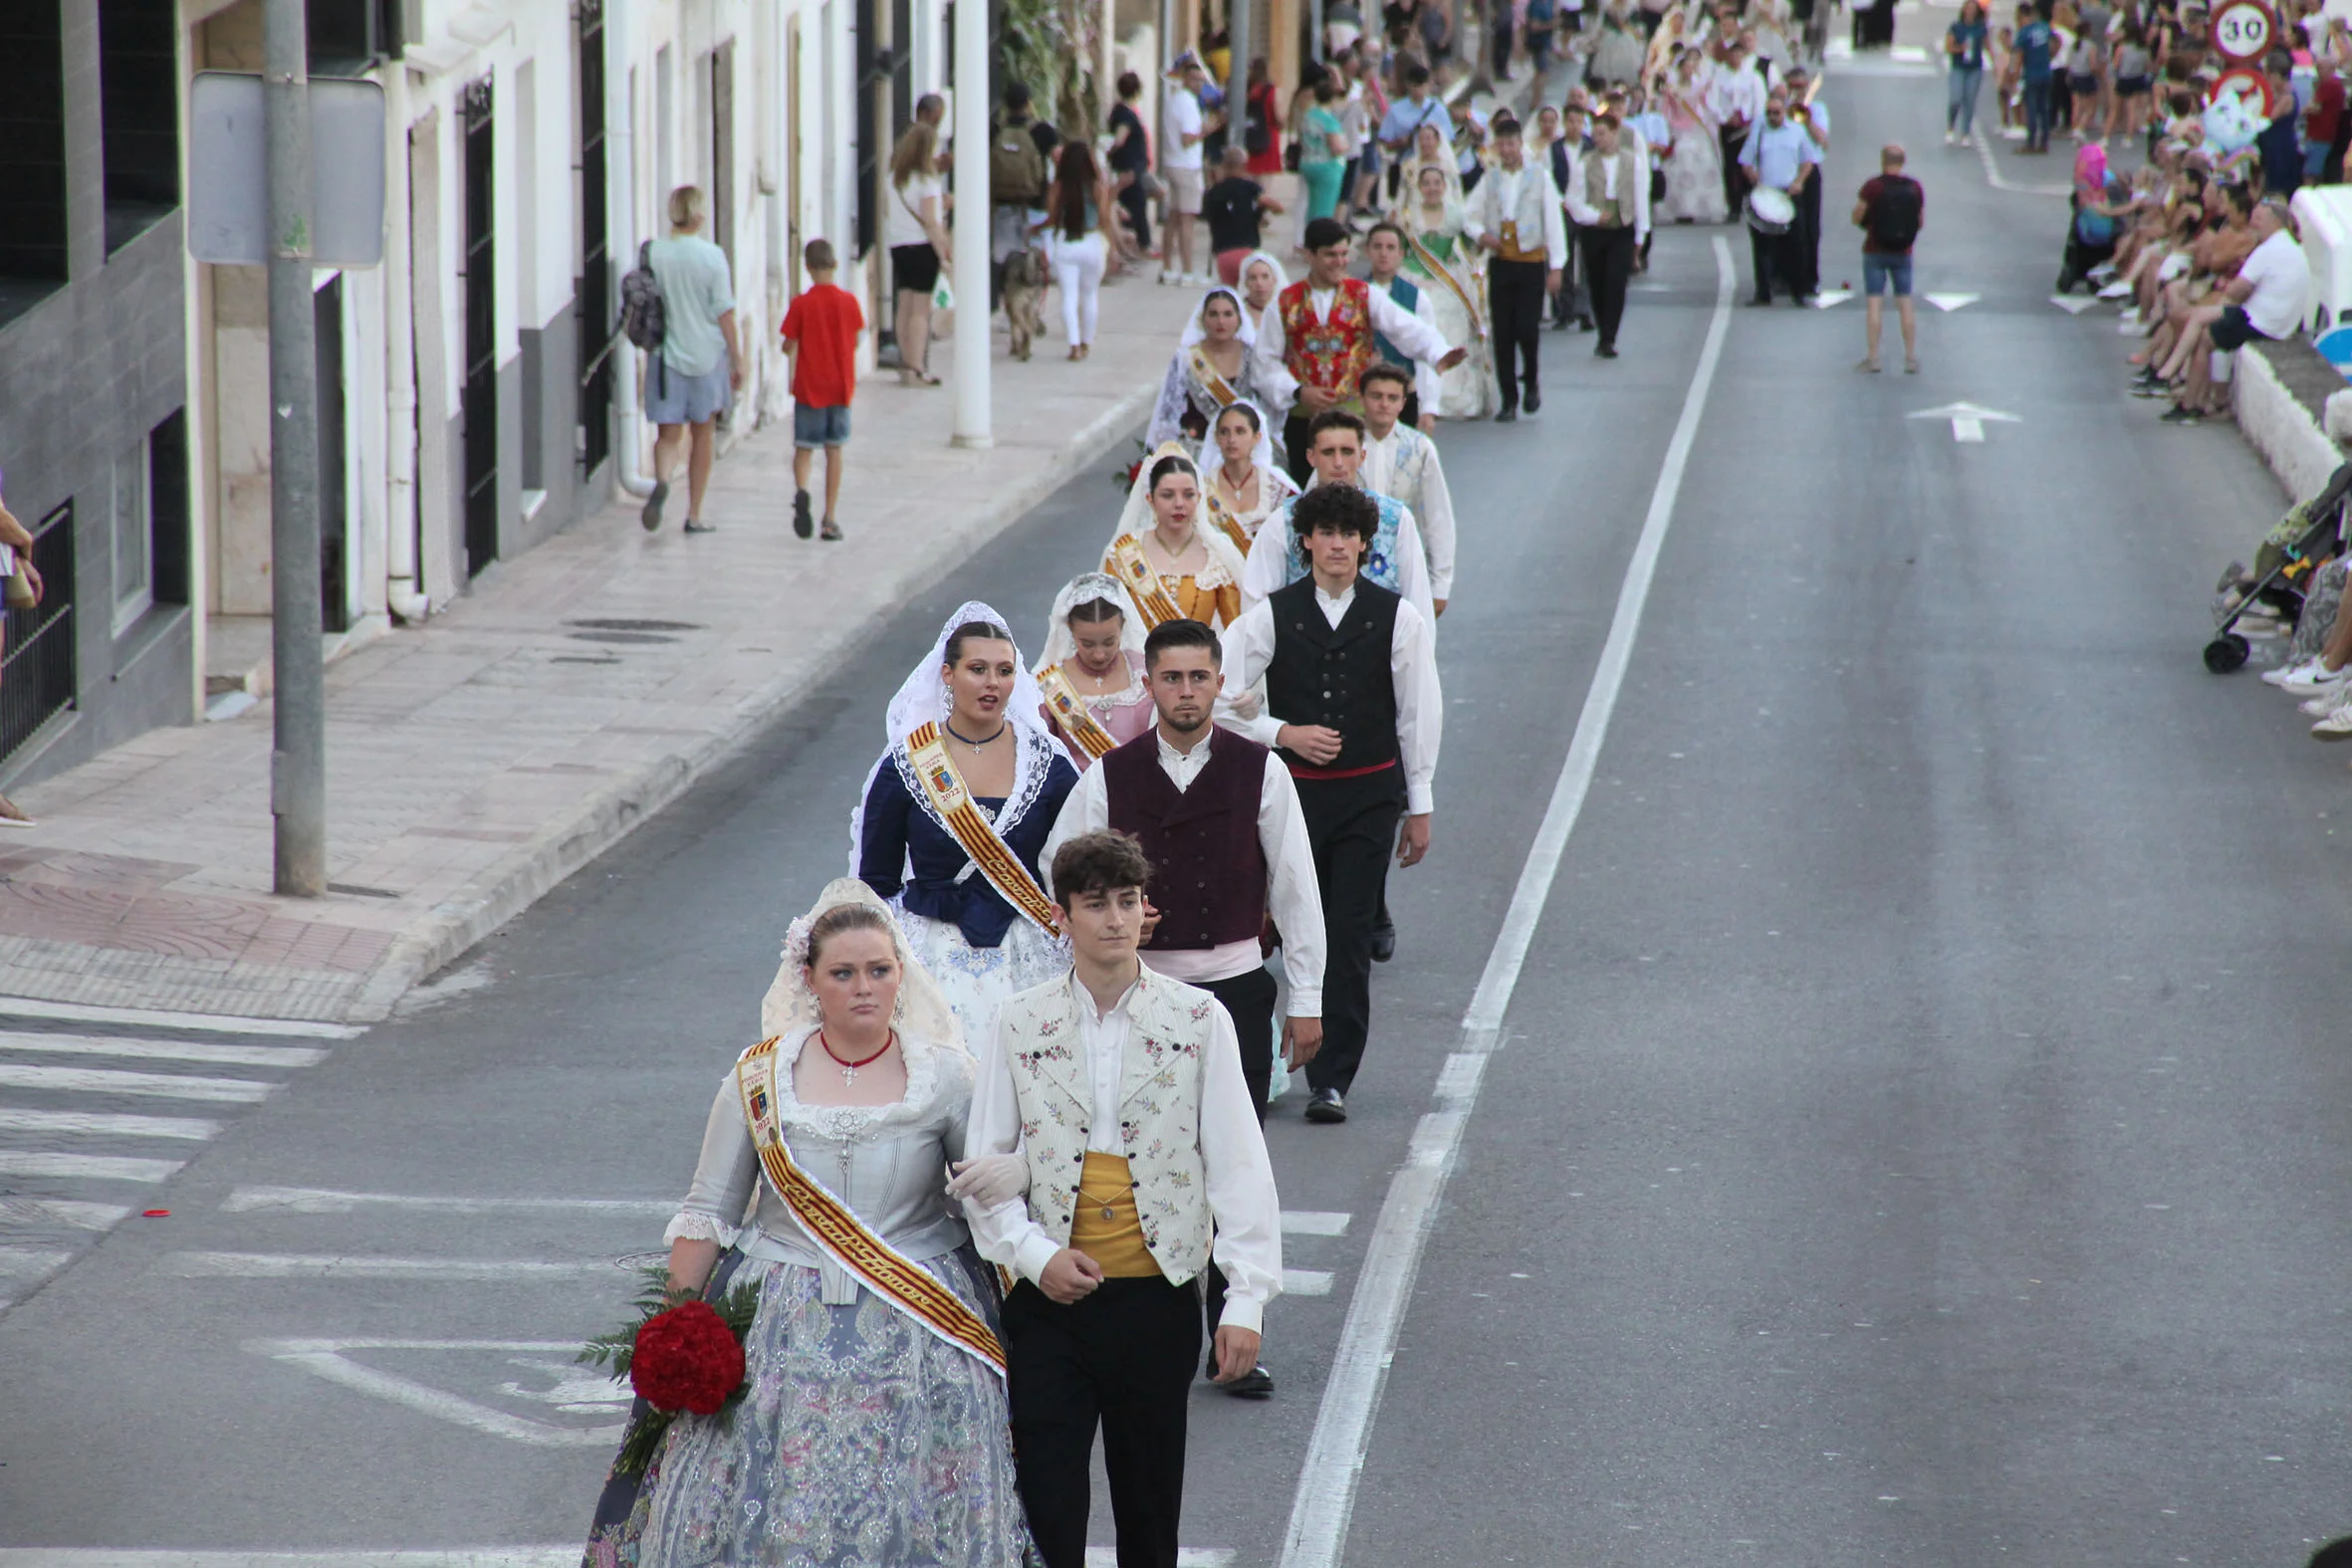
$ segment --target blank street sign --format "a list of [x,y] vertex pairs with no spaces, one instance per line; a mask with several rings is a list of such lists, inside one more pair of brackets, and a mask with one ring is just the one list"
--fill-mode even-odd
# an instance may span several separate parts
[[[194,260],[220,264],[264,265],[268,260],[263,89],[258,75],[204,71],[194,77],[190,99],[188,249]],[[314,77],[310,82],[313,152],[313,261],[319,267],[367,268],[381,263],[385,193],[385,116],[381,87],[368,81]]]

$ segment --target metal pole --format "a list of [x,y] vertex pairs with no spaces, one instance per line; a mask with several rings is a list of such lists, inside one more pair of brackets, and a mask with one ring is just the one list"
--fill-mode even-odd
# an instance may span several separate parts
[[267,267],[271,422],[274,750],[272,760],[272,807],[275,818],[275,890],[282,895],[319,896],[326,890],[325,732],[316,347],[312,256],[313,161],[304,0],[264,0],[265,127],[270,251]]
[[955,299],[953,338],[953,446],[983,449],[992,446],[990,336],[991,306],[991,205],[989,179],[990,106],[987,36],[988,7],[983,0],[955,0],[953,23],[954,210],[951,236],[954,256],[951,284]]
[[1246,137],[1249,124],[1248,70],[1252,44],[1251,0],[1228,0],[1229,69],[1226,109],[1227,119],[1226,146],[1246,148]]

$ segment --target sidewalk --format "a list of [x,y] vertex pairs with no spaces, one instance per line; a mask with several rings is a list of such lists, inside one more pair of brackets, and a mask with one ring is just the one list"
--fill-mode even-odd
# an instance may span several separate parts
[[[945,576],[1078,470],[1113,464],[1112,441],[1146,416],[1195,292],[1155,287],[1146,275],[1107,287],[1093,356],[1067,364],[1057,316],[1030,364],[1012,362],[995,332],[995,447],[951,449],[949,389],[901,389],[887,372],[860,385],[840,516],[844,543],[801,542],[790,533],[790,423],[754,433],[717,465],[708,510],[720,533],[684,539],[682,485],[661,534],[645,535],[629,497],[487,575],[444,612],[357,649],[329,668],[329,895],[312,901],[273,896],[269,702],[228,721],[153,732],[16,796],[41,825],[0,842],[0,995],[90,1005],[345,1021],[382,1017],[401,995],[598,855],[821,683],[884,614]],[[932,369],[948,378],[953,355],[942,341]],[[1109,483],[1103,485],[1105,534],[1116,512]]]

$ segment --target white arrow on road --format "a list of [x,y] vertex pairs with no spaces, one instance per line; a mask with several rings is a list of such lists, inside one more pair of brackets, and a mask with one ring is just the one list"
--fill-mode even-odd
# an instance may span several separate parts
[[2050,297],[2050,302],[2072,316],[2076,316],[2100,303],[2096,298],[2077,298],[2070,295],[2055,295]]
[[1943,312],[1954,312],[1981,300],[1982,295],[1974,293],[1928,293],[1923,297]]
[[2020,422],[2019,416],[1968,402],[1959,402],[1916,412],[1906,416],[1913,419],[1950,420],[1956,443],[1982,443],[1986,440],[1984,426],[1987,421]]
[[1829,289],[1817,291],[1808,302],[1815,309],[1826,310],[1855,297],[1851,289]]

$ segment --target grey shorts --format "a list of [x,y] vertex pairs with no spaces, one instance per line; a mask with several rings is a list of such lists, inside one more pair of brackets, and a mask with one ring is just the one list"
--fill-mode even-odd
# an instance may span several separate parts
[[666,359],[656,353],[646,369],[646,419],[657,425],[698,425],[712,419],[731,404],[730,363],[724,354],[713,368],[701,375],[689,376],[668,365]]

